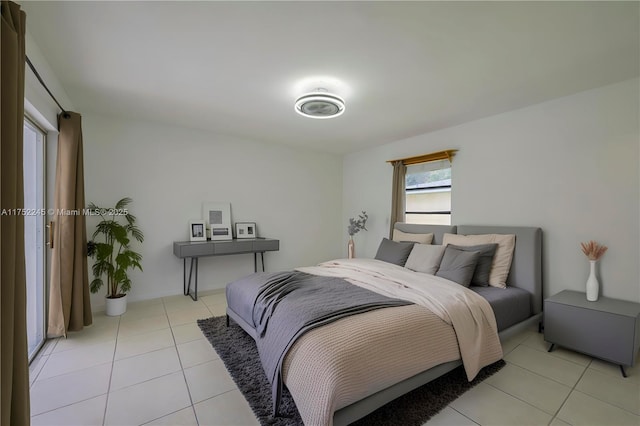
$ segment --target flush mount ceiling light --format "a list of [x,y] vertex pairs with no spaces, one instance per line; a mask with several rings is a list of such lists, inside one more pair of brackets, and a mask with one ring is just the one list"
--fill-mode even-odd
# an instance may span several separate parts
[[338,96],[327,92],[326,89],[319,88],[314,92],[308,93],[301,96],[295,101],[295,108],[296,112],[306,117],[318,119],[324,119],[336,117],[344,113],[345,107],[344,100]]

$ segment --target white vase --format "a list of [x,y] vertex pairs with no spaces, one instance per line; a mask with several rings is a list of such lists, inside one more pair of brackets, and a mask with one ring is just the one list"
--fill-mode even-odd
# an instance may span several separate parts
[[350,236],[348,244],[348,258],[351,259],[355,258],[355,244],[353,239],[352,236]]
[[126,312],[127,302],[127,295],[125,294],[124,296],[117,298],[106,298],[106,312],[105,312],[107,316],[118,316],[123,314]]
[[594,260],[590,260],[590,273],[586,283],[586,297],[588,301],[597,301],[599,292],[599,284],[598,280],[596,276],[595,266],[597,261]]

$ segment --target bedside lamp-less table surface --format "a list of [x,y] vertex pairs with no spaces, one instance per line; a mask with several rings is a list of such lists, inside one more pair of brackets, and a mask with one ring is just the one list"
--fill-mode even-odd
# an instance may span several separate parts
[[[185,296],[190,295],[193,300],[197,300],[198,294],[198,259],[201,257],[230,255],[250,253],[254,253],[254,271],[257,272],[257,254],[260,253],[261,257],[262,269],[264,272],[264,252],[269,251],[279,251],[279,240],[267,238],[256,238],[254,239],[241,239],[206,241],[193,242],[189,241],[173,243],[173,252],[176,257],[183,259],[183,292]],[[190,266],[187,280],[186,263],[188,257],[190,260]],[[195,283],[193,295],[191,289],[192,274],[194,278]]]
[[556,344],[600,359],[618,364],[623,376],[627,377],[623,366],[633,366],[640,347],[640,303],[602,297],[598,301],[592,302],[586,301],[586,293],[566,290],[544,300],[544,339],[552,344],[548,351],[551,352]]

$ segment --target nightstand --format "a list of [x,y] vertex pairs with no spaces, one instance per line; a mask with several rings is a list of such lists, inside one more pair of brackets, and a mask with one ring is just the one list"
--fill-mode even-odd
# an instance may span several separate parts
[[640,347],[640,303],[602,297],[596,302],[587,302],[585,293],[565,290],[549,298],[544,301],[544,339],[551,344],[549,352],[557,345],[573,350],[619,365],[623,376],[627,377],[623,366],[633,366]]

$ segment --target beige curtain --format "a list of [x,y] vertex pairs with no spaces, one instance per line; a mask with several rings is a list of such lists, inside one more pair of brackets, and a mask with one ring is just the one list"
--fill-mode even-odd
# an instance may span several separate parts
[[[66,336],[67,331],[77,331],[92,323],[87,265],[86,245],[87,241],[85,216],[81,213],[85,207],[81,116],[73,112],[62,112],[58,118],[59,135],[58,140],[54,207],[56,214],[53,220],[53,244],[51,266],[48,337]],[[68,210],[75,214],[65,214]]]
[[[24,216],[10,214],[0,216],[0,371],[1,391],[0,422],[2,426],[30,424],[30,412],[26,309],[26,279],[24,245]],[[25,37],[26,15],[15,2],[1,1],[0,6],[1,10],[0,77],[0,208],[9,210],[24,208],[23,167],[24,77],[25,73]]]
[[392,199],[390,225],[389,238],[392,238],[393,234],[394,224],[397,222],[404,222],[405,218],[405,184],[406,166],[402,160],[392,161],[393,168]]

